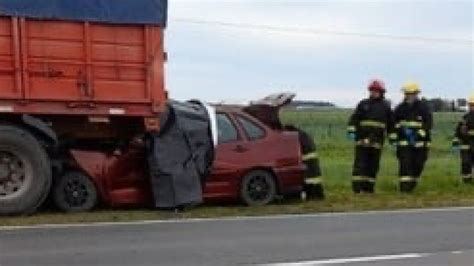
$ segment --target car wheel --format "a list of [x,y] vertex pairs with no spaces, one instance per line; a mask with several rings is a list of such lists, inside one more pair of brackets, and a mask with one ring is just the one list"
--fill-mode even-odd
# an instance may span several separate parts
[[260,170],[256,170],[249,173],[243,178],[241,186],[241,196],[242,200],[246,205],[251,206],[261,206],[266,205],[273,201],[276,195],[276,184],[272,174],[267,171]]
[[44,149],[34,136],[22,129],[12,126],[0,126],[0,215],[32,214],[44,201],[49,193],[52,180],[51,165],[47,154]]
[[61,210],[65,212],[84,212],[92,210],[97,205],[98,199],[97,190],[94,184],[88,176],[78,172],[71,172],[64,175],[56,184],[54,190],[54,201],[56,206]]

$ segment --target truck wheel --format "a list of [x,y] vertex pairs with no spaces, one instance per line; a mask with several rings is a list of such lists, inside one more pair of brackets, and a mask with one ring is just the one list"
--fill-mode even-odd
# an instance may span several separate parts
[[0,215],[32,214],[44,201],[48,195],[51,186],[52,178],[51,168],[49,158],[41,144],[28,132],[22,129],[12,126],[2,125],[0,128]]
[[59,209],[65,212],[84,212],[92,210],[97,205],[98,197],[95,185],[88,176],[78,172],[71,172],[64,175],[57,183],[54,188],[54,203]]
[[276,195],[276,184],[272,174],[266,171],[261,170],[257,170],[249,173],[243,178],[241,188],[241,197],[244,203],[249,206],[261,206],[266,205],[273,201]]

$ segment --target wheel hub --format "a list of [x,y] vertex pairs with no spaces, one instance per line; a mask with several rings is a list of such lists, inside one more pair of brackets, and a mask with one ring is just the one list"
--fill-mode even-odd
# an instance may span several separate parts
[[8,165],[7,165],[3,163],[1,164],[0,165],[0,181],[5,181],[9,179],[10,175],[10,171]]
[[80,180],[74,179],[68,181],[65,187],[64,192],[66,202],[71,206],[76,207],[82,206],[87,200],[88,194],[86,190],[85,184],[83,184]]
[[26,171],[25,166],[20,158],[16,155],[12,153],[8,152],[0,152],[0,197],[4,197],[9,196],[17,192],[21,189],[25,182],[25,175]]
[[249,184],[249,188],[250,196],[253,200],[258,200],[256,201],[262,200],[268,197],[269,193],[268,189],[268,185],[265,179],[259,176],[257,176],[253,178]]

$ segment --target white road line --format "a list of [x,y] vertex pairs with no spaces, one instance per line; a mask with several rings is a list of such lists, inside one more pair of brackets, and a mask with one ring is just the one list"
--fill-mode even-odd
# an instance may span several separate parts
[[180,219],[158,220],[144,220],[125,222],[99,222],[83,223],[61,224],[47,224],[18,226],[0,226],[0,231],[24,230],[29,229],[56,229],[82,227],[122,226],[129,225],[151,225],[158,224],[181,223],[210,222],[242,221],[267,220],[278,220],[289,219],[329,217],[352,216],[378,215],[381,214],[408,214],[415,213],[419,214],[423,213],[440,212],[453,212],[470,210],[474,211],[474,207],[450,207],[446,208],[416,209],[385,210],[377,211],[349,212],[323,213],[307,214],[285,215],[255,216],[239,216],[216,218],[196,218]]
[[428,253],[407,253],[409,254],[391,255],[385,255],[365,257],[341,258],[322,260],[307,261],[297,262],[281,263],[267,264],[263,264],[266,266],[315,266],[326,265],[341,264],[345,264],[365,262],[371,262],[382,261],[397,260],[410,259],[421,258],[426,257],[432,255]]

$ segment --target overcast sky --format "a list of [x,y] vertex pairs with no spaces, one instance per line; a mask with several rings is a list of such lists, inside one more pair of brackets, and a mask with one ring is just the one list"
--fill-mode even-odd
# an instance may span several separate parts
[[[426,97],[465,97],[474,91],[474,47],[472,42],[474,26],[474,5],[472,0],[367,1],[267,0],[225,0],[211,1],[171,0],[166,44],[169,57],[167,68],[167,87],[172,98],[179,99],[199,98],[209,101],[231,100],[238,101],[254,99],[276,91],[295,91],[300,99],[332,101],[343,106],[350,106],[366,95],[366,84],[371,78],[380,77],[386,81],[389,91],[388,97],[397,102],[400,98],[400,86],[407,79],[419,81]],[[421,37],[429,40],[370,37],[374,34],[401,37]],[[362,34],[362,36],[334,34],[341,33]]]

